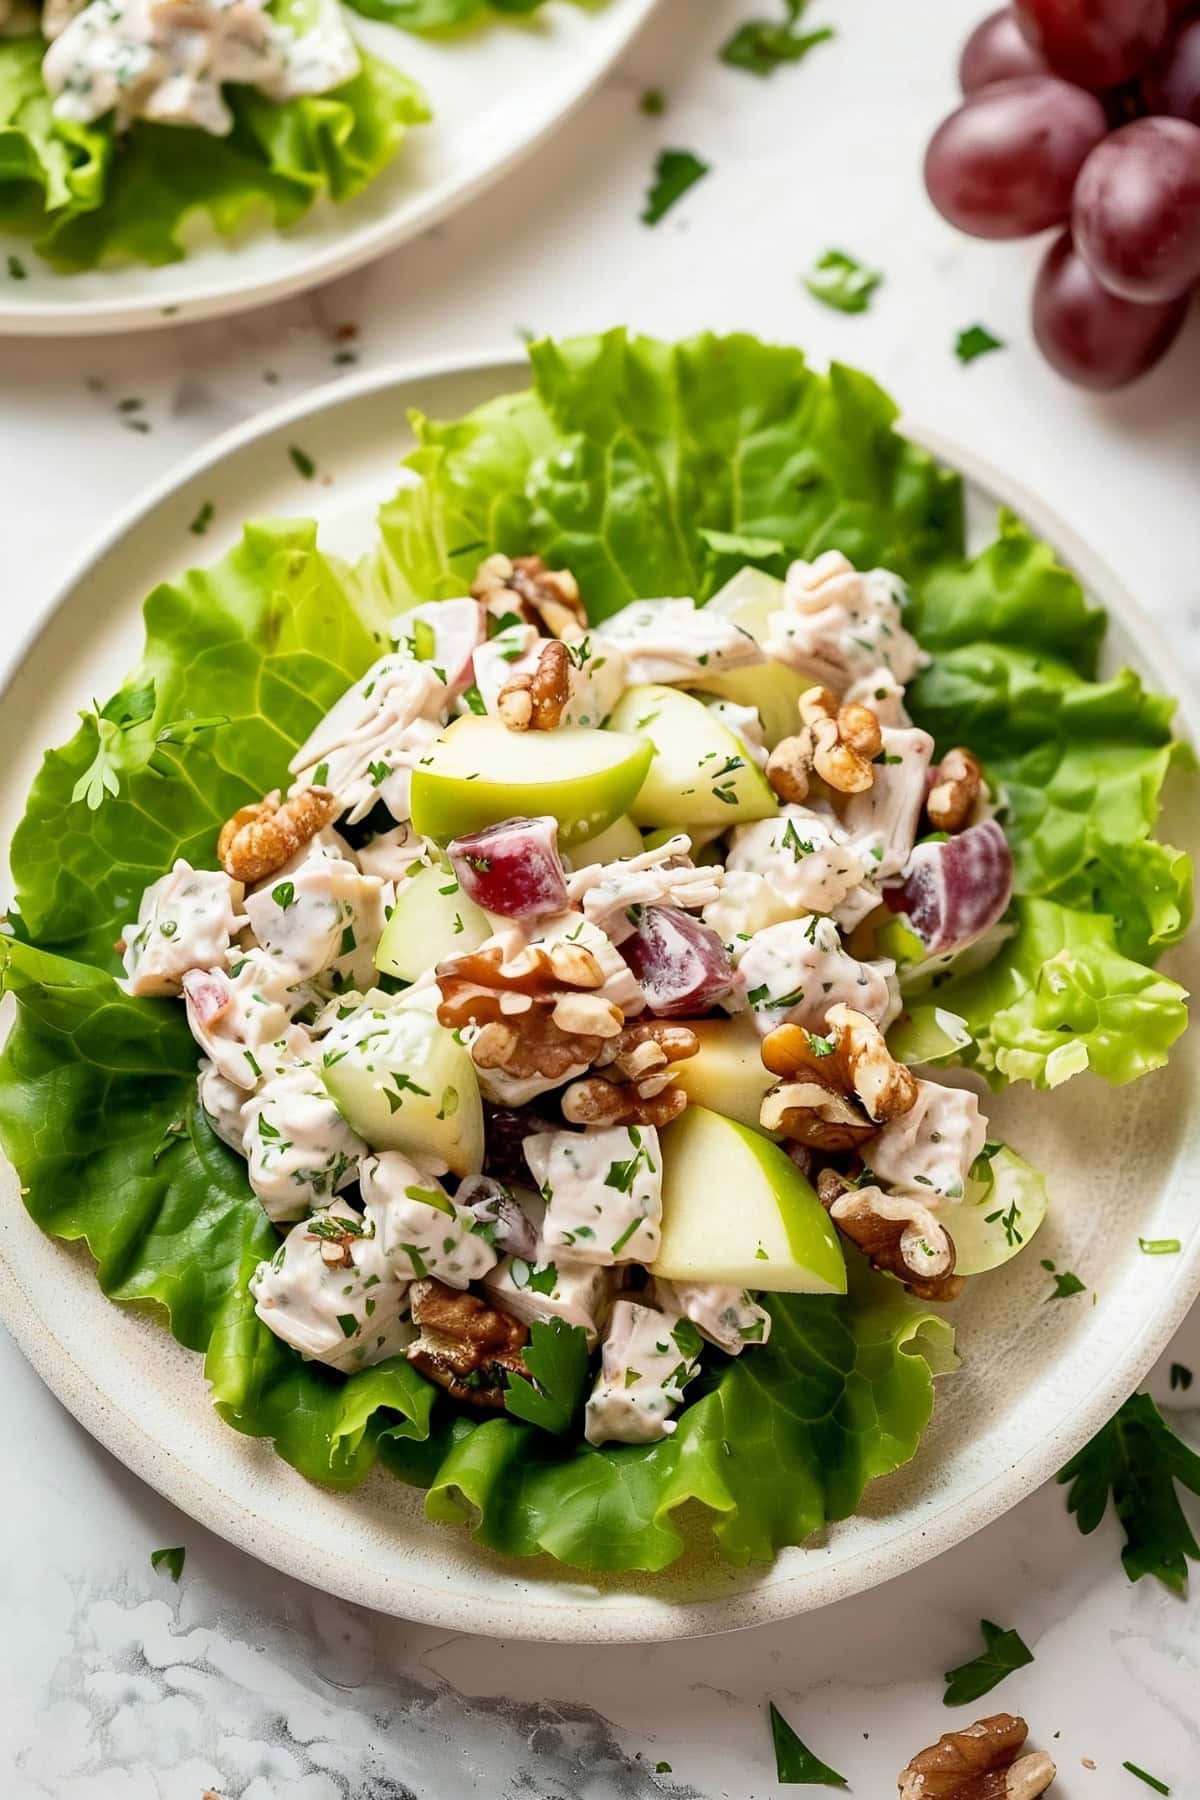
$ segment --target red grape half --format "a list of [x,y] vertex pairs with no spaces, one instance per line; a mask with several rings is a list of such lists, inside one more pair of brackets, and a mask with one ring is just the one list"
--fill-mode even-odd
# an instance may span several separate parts
[[1062,376],[1078,385],[1104,391],[1119,388],[1138,378],[1160,359],[1176,335],[1187,308],[1186,298],[1153,305],[1140,305],[1109,293],[1099,282],[1074,247],[1069,232],[1061,235],[1048,251],[1037,276],[1031,305],[1034,336],[1045,357]]
[[1023,34],[1015,14],[1008,6],[987,16],[975,28],[964,45],[959,62],[959,79],[961,91],[967,95],[994,83],[1027,75],[1050,73],[1048,64]]
[[1175,118],[1137,119],[1112,134],[1087,157],[1077,182],[1072,209],[1072,233],[1079,252],[1105,287],[1121,297],[1143,303],[1171,300],[1185,293],[1200,277],[1200,126]]
[[1014,0],[1014,9],[1026,38],[1056,73],[1089,89],[1104,90],[1139,76],[1166,39],[1170,20],[1169,0]]
[[1095,96],[1065,82],[1046,76],[1028,76],[992,85],[973,94],[937,128],[925,156],[925,182],[932,202],[949,222],[971,235],[995,239],[1025,236],[1068,219],[1074,182],[1083,162],[1108,131],[1104,110]]

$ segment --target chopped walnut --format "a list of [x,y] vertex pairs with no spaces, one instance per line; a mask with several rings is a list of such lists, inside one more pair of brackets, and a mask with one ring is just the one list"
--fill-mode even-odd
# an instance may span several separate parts
[[1029,1733],[1024,1719],[1003,1713],[983,1718],[966,1729],[944,1733],[937,1743],[916,1754],[899,1776],[899,1800],[1034,1800],[1048,1790],[1056,1775],[1056,1766],[1044,1751],[1019,1755]]
[[766,1035],[760,1049],[766,1069],[783,1079],[763,1100],[760,1118],[765,1129],[779,1131],[809,1147],[831,1151],[847,1150],[865,1141],[880,1125],[911,1110],[920,1091],[915,1077],[892,1057],[881,1030],[865,1015],[839,1002],[826,1013],[827,1035],[814,1034],[798,1024],[785,1023]]
[[806,690],[799,700],[802,731],[781,741],[767,760],[766,775],[774,790],[788,804],[802,803],[808,795],[810,774],[816,775],[837,793],[852,794],[868,791],[874,782],[873,759],[883,746],[879,719],[869,707],[858,703],[841,703],[829,689],[817,686]]
[[939,764],[930,770],[931,782],[925,805],[927,817],[934,828],[952,833],[961,830],[968,824],[982,787],[982,771],[979,762],[968,749],[956,747],[948,751]]
[[496,553],[480,564],[470,593],[497,616],[509,611],[516,612],[528,623],[537,625],[554,638],[570,637],[587,626],[587,616],[575,578],[569,570],[549,570],[539,555],[512,558]]
[[217,848],[218,859],[228,875],[245,883],[258,882],[284,866],[306,842],[332,822],[338,810],[335,795],[325,787],[307,787],[280,804],[277,791],[260,802],[242,807],[221,827]]
[[581,946],[560,941],[547,947],[527,945],[506,959],[504,943],[495,943],[438,964],[435,974],[442,998],[436,1012],[439,1022],[451,1029],[481,1026],[470,1052],[477,1066],[523,1080],[536,1075],[551,1081],[577,1074],[595,1060],[605,1040],[616,1037],[625,1021],[621,1009],[595,992],[605,979],[594,955]]
[[602,1046],[591,1075],[568,1086],[562,1098],[563,1116],[571,1122],[587,1126],[652,1126],[661,1129],[682,1113],[688,1103],[686,1093],[674,1080],[674,1066],[698,1053],[699,1041],[690,1027],[665,1020],[643,1019],[624,1026],[620,1033]]
[[926,1204],[910,1197],[884,1193],[877,1185],[858,1187],[828,1167],[818,1176],[817,1193],[838,1229],[864,1253],[874,1268],[898,1277],[918,1299],[946,1303],[958,1297],[965,1283],[954,1272],[956,1249],[949,1233]]
[[513,675],[501,688],[497,701],[498,715],[507,728],[514,731],[551,731],[559,726],[570,697],[570,659],[566,644],[552,638],[542,647],[536,667],[530,671]]
[[452,1289],[434,1278],[415,1281],[410,1290],[411,1314],[421,1333],[406,1354],[415,1367],[461,1402],[494,1409],[503,1409],[506,1372],[528,1373],[520,1353],[528,1340],[528,1328],[510,1314],[494,1309],[472,1292]]

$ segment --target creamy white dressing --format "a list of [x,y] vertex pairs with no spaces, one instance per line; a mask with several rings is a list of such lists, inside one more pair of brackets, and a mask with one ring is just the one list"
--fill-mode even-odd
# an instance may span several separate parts
[[196,870],[183,858],[176,860],[171,872],[149,886],[142,895],[137,920],[124,928],[125,989],[134,996],[179,995],[184,974],[191,970],[210,968],[220,963],[246,921],[243,912],[244,887],[222,871]]
[[272,1067],[305,1054],[308,1034],[292,1021],[296,1000],[277,968],[256,948],[231,953],[228,970],[217,967],[204,971],[192,970],[182,978],[188,1023],[194,1038],[217,1069],[230,1082],[250,1092]]
[[601,1128],[581,1131],[549,1131],[528,1137],[523,1144],[525,1159],[546,1206],[542,1237],[548,1251],[569,1253],[576,1260],[607,1265],[619,1262],[651,1263],[657,1254],[660,1239],[662,1170],[658,1132],[650,1126]]
[[288,768],[295,778],[292,791],[312,785],[330,787],[351,824],[360,821],[381,799],[397,822],[407,820],[412,769],[440,733],[439,717],[447,702],[447,688],[431,664],[395,652],[378,660],[338,701],[291,760]]
[[581,906],[586,919],[603,931],[611,943],[617,946],[636,930],[636,908],[649,905],[669,906],[697,911],[719,898],[724,871],[717,865],[694,866],[690,858],[691,840],[684,834],[677,834],[655,849],[603,865],[590,865],[570,874],[567,879],[568,896],[574,906]]
[[841,695],[852,684],[882,668],[890,672],[898,684],[906,684],[929,660],[902,623],[904,584],[894,573],[881,569],[858,573],[840,552],[826,552],[812,563],[796,562],[787,571],[782,607],[767,618],[766,654]]
[[691,598],[669,598],[634,602],[604,622],[593,634],[594,646],[616,647],[626,655],[626,684],[685,684],[701,677],[761,663],[765,656],[753,638],[724,616],[696,606]]
[[620,1299],[614,1304],[611,1322],[602,1347],[600,1374],[585,1409],[585,1436],[592,1445],[612,1441],[635,1443],[655,1442],[674,1433],[677,1424],[669,1415],[682,1402],[686,1385],[697,1372],[700,1343],[697,1327],[679,1315]]
[[273,1258],[260,1264],[248,1283],[257,1315],[269,1329],[308,1360],[318,1360],[345,1372],[372,1365],[402,1351],[417,1335],[405,1315],[408,1304],[408,1281],[399,1278],[384,1256],[373,1224],[342,1201],[293,1226]]
[[287,866],[265,880],[245,898],[245,911],[261,950],[288,985],[315,979],[330,970],[344,986],[368,984],[375,974],[374,951],[384,926],[384,885],[377,876],[362,874],[354,862],[308,846]]
[[743,870],[762,875],[793,913],[830,913],[843,904],[866,877],[867,870],[858,854],[846,843],[846,836],[834,816],[824,816],[806,806],[784,805],[778,816],[734,829],[726,859],[727,871]]
[[241,1115],[247,1091],[226,1078],[208,1058],[202,1058],[198,1076],[198,1093],[201,1105],[215,1134],[229,1147],[239,1153],[243,1154],[244,1128]]
[[589,951],[596,961],[604,978],[601,987],[590,991],[618,1006],[627,1019],[637,1016],[645,1010],[645,996],[636,977],[614,946],[614,942],[601,926],[580,912],[569,911],[537,920],[536,935],[529,940],[532,944],[549,946],[561,942],[567,942]]
[[480,603],[470,597],[420,604],[392,621],[390,630],[397,648],[414,660],[428,662],[444,688],[447,704],[458,696],[472,679],[472,662],[475,651],[486,639],[486,614]]
[[517,1256],[507,1256],[483,1278],[483,1289],[495,1306],[526,1323],[559,1319],[584,1330],[590,1350],[595,1347],[610,1305],[613,1282],[611,1270],[598,1264],[577,1261],[540,1246],[533,1260]]
[[737,987],[748,1005],[758,1031],[764,1036],[784,1022],[796,1023],[818,1033],[824,1030],[828,1008],[843,1002],[883,1026],[898,1006],[898,993],[894,986],[894,965],[889,958],[863,963],[845,951],[837,926],[830,918],[813,915],[772,926],[756,934],[745,948],[737,968]]
[[962,1200],[971,1167],[984,1148],[987,1125],[975,1093],[918,1079],[918,1099],[910,1111],[889,1122],[863,1151],[874,1175],[889,1189],[935,1207],[941,1200]]
[[792,918],[795,910],[761,874],[727,868],[719,897],[703,909],[703,921],[717,932],[736,966],[755,935],[770,926]]
[[398,1152],[390,1151],[368,1157],[359,1167],[365,1217],[374,1224],[381,1248],[391,1268],[402,1277],[419,1280],[431,1275],[449,1286],[463,1289],[486,1274],[495,1264],[498,1256],[486,1230],[469,1210],[459,1206],[446,1192],[429,1162],[421,1165]]
[[933,738],[921,729],[885,727],[882,731],[882,750],[875,760],[873,786],[861,793],[837,797],[837,809],[846,838],[859,856],[872,883],[881,883],[902,873],[914,845],[925,799],[926,779],[933,752]]
[[765,741],[763,724],[757,708],[727,700],[706,701],[708,708],[738,740],[750,761],[761,768],[765,768],[769,755]]
[[770,1335],[771,1319],[769,1313],[746,1291],[733,1286],[695,1282],[655,1279],[655,1296],[664,1312],[680,1314],[694,1323],[703,1337],[730,1355],[737,1355],[748,1345],[766,1343]]
[[269,1218],[276,1223],[298,1218],[328,1202],[357,1178],[359,1163],[368,1147],[347,1125],[330,1098],[319,1073],[319,1064],[298,1061],[266,1076],[242,1107],[243,1153],[247,1158],[249,1182]]

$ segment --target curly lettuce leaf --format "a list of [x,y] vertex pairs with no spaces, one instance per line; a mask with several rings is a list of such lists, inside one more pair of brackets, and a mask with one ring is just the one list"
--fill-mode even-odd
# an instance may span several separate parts
[[896,407],[867,376],[835,364],[825,376],[809,369],[801,352],[745,337],[704,335],[673,345],[615,330],[598,336],[532,345],[533,394],[495,402],[448,428],[416,419],[420,447],[407,464],[423,485],[402,488],[380,515],[385,555],[395,586],[461,594],[483,554],[539,552],[548,562],[573,568],[594,621],[609,616],[633,598],[669,594],[707,598],[746,557],[721,546],[729,540],[763,540],[768,568],[836,546],[861,565],[885,564],[910,577],[962,549],[959,481],[895,432]]
[[[359,73],[330,93],[275,103],[243,86],[225,90],[235,120],[232,132],[222,139],[196,129],[138,121],[115,141],[108,124],[82,127],[53,120],[39,70],[44,46],[36,39],[0,40],[0,223],[34,236],[36,251],[64,272],[131,260],[160,266],[185,256],[185,227],[192,214],[205,213],[218,231],[228,236],[261,214],[278,227],[292,223],[323,195],[336,202],[350,198],[394,159],[410,127],[431,117],[420,88],[392,66],[362,51]],[[279,14],[302,30],[308,8],[296,0]]]
[[1122,1085],[1166,1063],[1169,1049],[1187,1026],[1186,994],[1178,984],[1120,953],[1112,919],[1034,898],[1016,903],[1016,932],[984,969],[939,984],[937,1004],[964,1019],[974,1044],[965,1058],[997,1082],[1024,1080],[1048,1089],[1087,1068],[1114,1085]]
[[244,1162],[216,1139],[196,1098],[195,1048],[180,1009],[168,1001],[131,999],[103,972],[12,941],[3,945],[3,987],[17,998],[17,1020],[0,1060],[0,1144],[19,1172],[26,1207],[41,1228],[58,1238],[88,1242],[104,1293],[123,1303],[156,1307],[180,1343],[204,1352],[217,1410],[237,1430],[273,1440],[280,1454],[312,1480],[350,1487],[381,1458],[396,1473],[430,1488],[427,1511],[437,1520],[474,1520],[479,1540],[517,1555],[544,1550],[575,1567],[660,1569],[680,1554],[684,1541],[672,1515],[689,1500],[704,1506],[723,1554],[735,1563],[760,1560],[854,1510],[868,1481],[910,1459],[931,1411],[933,1374],[953,1365],[951,1327],[908,1300],[897,1284],[857,1268],[848,1298],[776,1297],[771,1342],[707,1377],[708,1391],[682,1413],[676,1437],[659,1445],[594,1447],[565,1443],[507,1416],[480,1424],[453,1413],[403,1358],[345,1377],[301,1359],[256,1319],[246,1280],[279,1241],[248,1186]]
[[219,825],[239,807],[288,780],[287,760],[337,698],[373,661],[380,649],[353,605],[348,572],[317,549],[315,523],[266,523],[247,525],[242,540],[221,562],[157,587],[145,604],[146,646],[142,663],[100,715],[88,713],[72,741],[46,755],[9,853],[22,933],[40,946],[108,968],[118,967],[113,944],[135,912],[141,891],[182,856],[197,866],[212,866]]

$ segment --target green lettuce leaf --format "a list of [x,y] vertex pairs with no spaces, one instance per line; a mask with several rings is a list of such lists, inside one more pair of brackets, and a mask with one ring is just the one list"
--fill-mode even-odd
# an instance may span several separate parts
[[939,984],[937,1004],[964,1018],[975,1042],[965,1058],[998,1082],[1026,1080],[1041,1088],[1052,1087],[1086,1068],[1120,1086],[1166,1063],[1168,1051],[1187,1025],[1186,994],[1176,983],[1120,953],[1111,917],[1068,909],[1046,900],[1023,900],[1015,905],[1016,933],[983,970]]
[[[44,45],[35,39],[0,40],[0,224],[33,235],[38,253],[66,272],[130,259],[158,266],[185,255],[184,229],[191,215],[205,212],[218,232],[230,235],[260,215],[279,227],[293,222],[323,195],[337,202],[351,197],[394,159],[409,128],[431,117],[419,87],[389,64],[363,52],[360,71],[351,81],[328,93],[275,104],[248,88],[233,85],[225,91],[236,122],[224,139],[196,129],[139,122],[114,142],[109,126],[78,127],[53,120],[39,71]],[[298,1],[276,11],[302,29],[306,7]]]
[[707,598],[746,557],[720,548],[723,536],[767,540],[767,567],[836,546],[861,565],[885,564],[910,577],[962,549],[959,481],[895,432],[896,407],[867,376],[835,364],[826,376],[810,370],[800,352],[740,336],[703,335],[672,346],[617,330],[599,336],[532,345],[533,392],[489,405],[448,428],[414,420],[421,446],[408,463],[423,485],[403,488],[380,515],[384,549],[394,587],[461,594],[485,551],[534,552],[575,572],[594,621],[608,616],[635,597],[672,594]]
[[331,705],[381,651],[351,602],[348,571],[316,549],[315,523],[249,524],[239,545],[211,569],[195,570],[154,590],[145,604],[146,646],[142,664],[100,715],[89,713],[71,742],[47,753],[11,847],[11,864],[22,933],[41,946],[109,968],[119,967],[113,945],[136,910],[141,891],[181,857],[211,867],[219,825],[239,807],[288,780],[286,762]]
[[[507,17],[522,18],[537,12],[546,0],[347,0],[348,5],[363,16],[379,20],[422,35],[446,35],[487,22],[493,22]],[[587,5],[590,0],[581,0],[581,4]]]
[[737,1563],[762,1559],[855,1509],[867,1482],[911,1458],[931,1410],[933,1373],[953,1365],[951,1327],[908,1300],[898,1284],[855,1267],[848,1298],[776,1297],[770,1343],[706,1378],[709,1390],[683,1411],[675,1438],[648,1447],[563,1444],[511,1417],[480,1424],[454,1414],[403,1358],[345,1377],[300,1359],[257,1320],[246,1284],[253,1269],[278,1242],[246,1180],[244,1162],[215,1138],[196,1099],[195,1050],[181,1010],[169,1001],[131,999],[102,971],[12,941],[3,945],[3,987],[17,998],[17,1020],[0,1059],[0,1144],[19,1172],[26,1207],[40,1228],[59,1238],[88,1242],[102,1288],[113,1300],[157,1309],[181,1343],[206,1353],[205,1370],[218,1411],[237,1430],[272,1439],[279,1453],[312,1480],[349,1487],[381,1459],[397,1474],[428,1487],[431,1518],[460,1521],[472,1515],[480,1541],[518,1555],[544,1550],[575,1567],[660,1569],[680,1554],[685,1540],[672,1515],[691,1499],[703,1506],[724,1555]]

